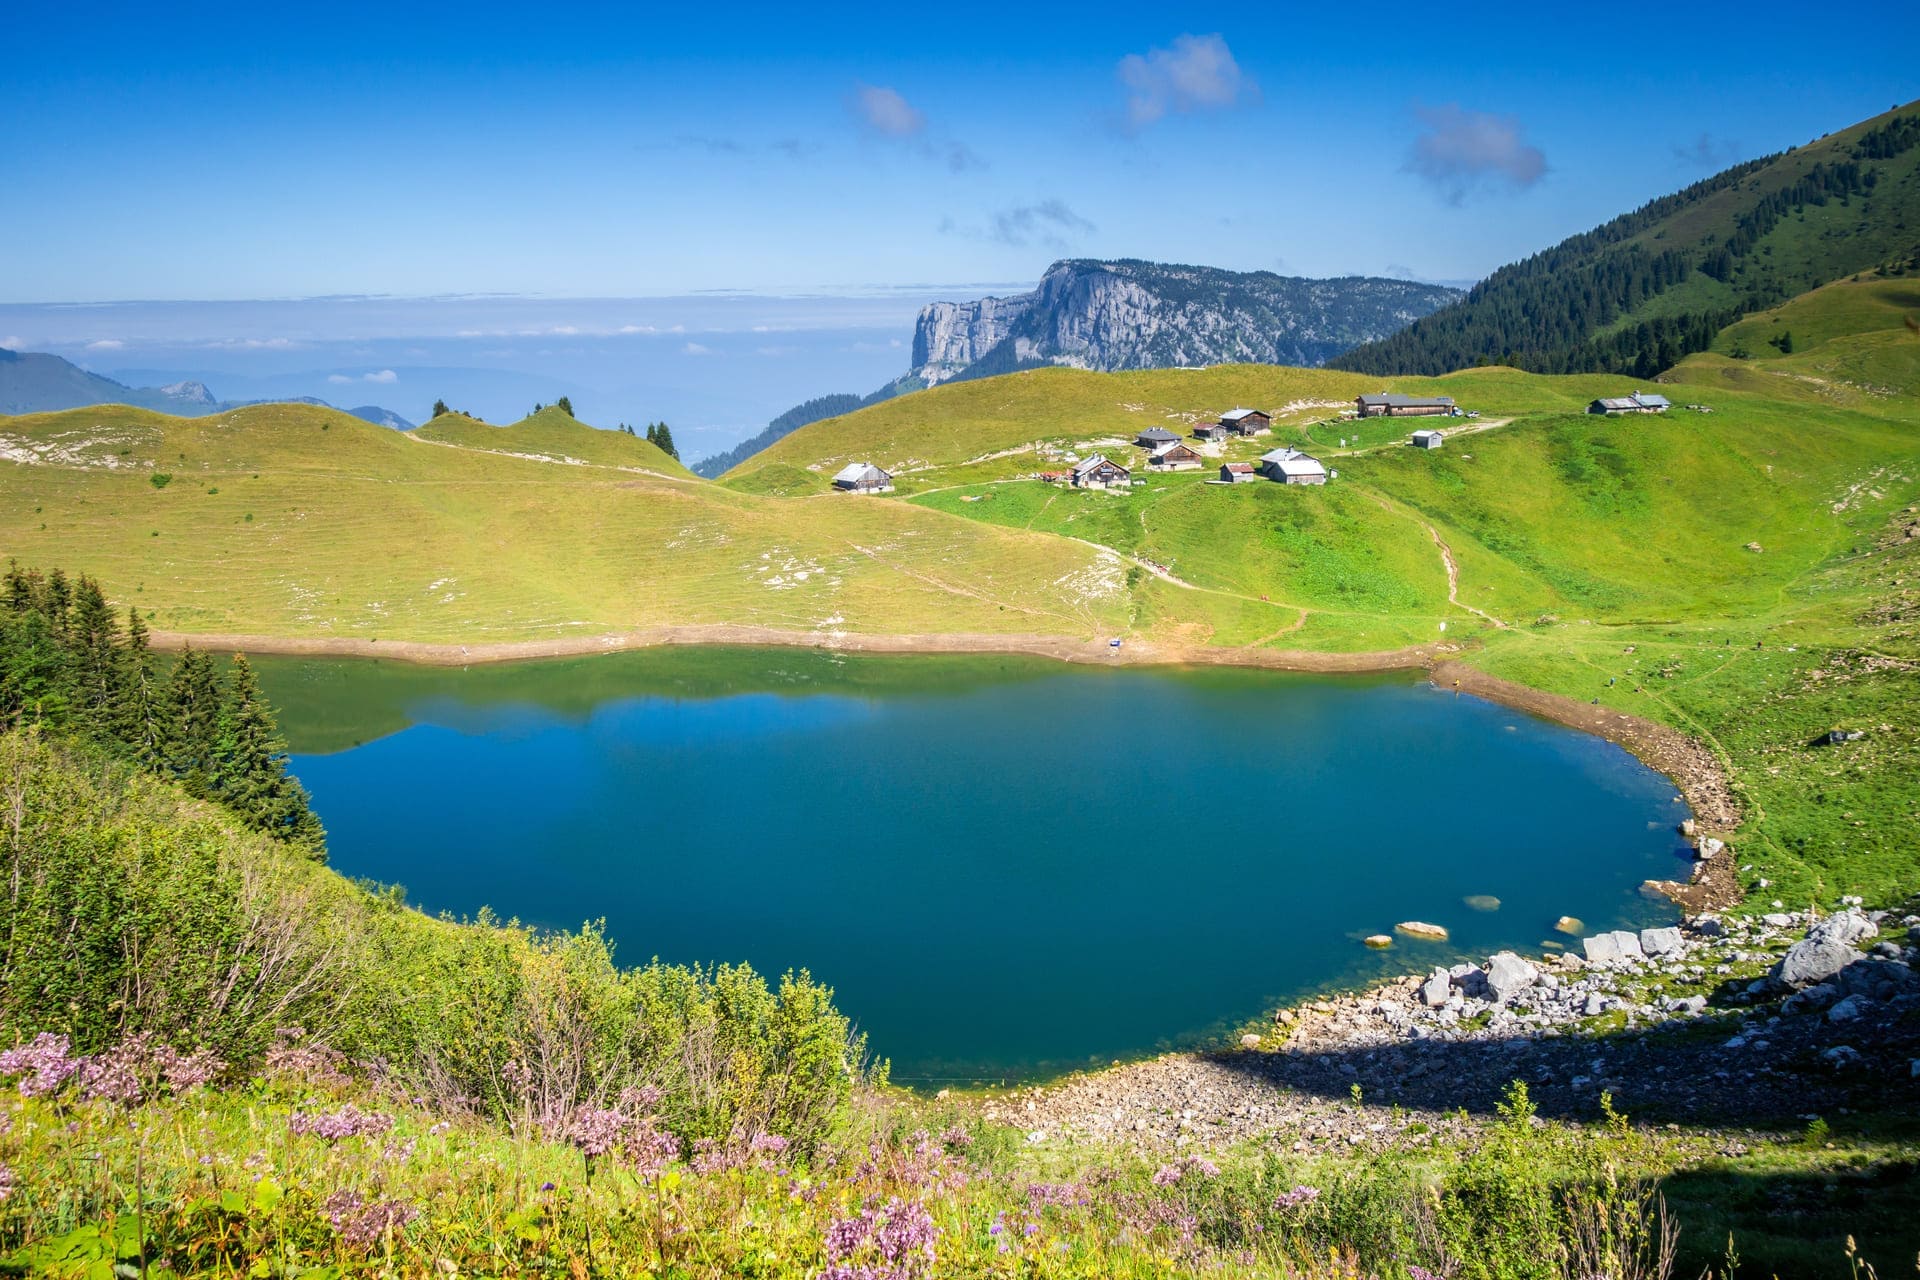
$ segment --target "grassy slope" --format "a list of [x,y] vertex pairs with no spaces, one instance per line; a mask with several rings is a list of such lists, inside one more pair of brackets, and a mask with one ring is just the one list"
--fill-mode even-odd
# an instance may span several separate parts
[[[602,445],[608,457],[649,462],[647,443],[557,421],[516,428],[461,425],[413,439],[319,407],[271,405],[190,421],[114,406],[0,421],[10,451],[65,449],[62,465],[0,463],[0,554],[87,569],[117,598],[140,603],[163,629],[471,641],[563,637],[667,623],[727,622],[782,627],[1094,634],[1124,617],[1117,595],[1063,593],[1057,581],[1083,574],[1099,558],[1085,548],[1029,535],[1015,535],[889,503],[796,504],[607,466],[554,464],[456,444],[467,436],[511,435],[518,452]],[[164,489],[151,483],[156,471],[174,477]]]
[[548,407],[510,426],[499,427],[458,414],[443,414],[416,430],[419,438],[479,449],[544,458],[563,463],[574,461],[608,467],[636,468],[674,478],[691,479],[694,475],[676,459],[643,437],[598,429],[579,422],[556,407]]

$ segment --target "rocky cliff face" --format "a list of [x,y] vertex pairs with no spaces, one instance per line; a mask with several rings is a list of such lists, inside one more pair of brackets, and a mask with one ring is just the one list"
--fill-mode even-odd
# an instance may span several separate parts
[[1405,281],[1360,277],[1320,280],[1133,261],[1063,261],[1052,266],[1032,293],[960,303],[935,303],[922,310],[916,328],[911,379],[926,387],[959,377],[980,377],[1046,364],[1060,364],[1103,371],[1246,362],[1317,366],[1359,344],[1390,334],[1462,296],[1457,290]]

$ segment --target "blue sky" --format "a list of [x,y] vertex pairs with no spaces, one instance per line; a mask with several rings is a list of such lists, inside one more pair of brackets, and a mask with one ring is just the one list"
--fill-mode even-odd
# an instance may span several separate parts
[[1467,280],[1737,159],[1797,144],[1913,97],[1920,21],[1912,4],[1849,6],[1849,21],[1814,21],[1805,6],[1589,6],[1564,19],[1520,6],[1238,6],[817,6],[421,7],[23,6],[11,15],[0,141],[0,302],[502,292],[563,296],[665,296],[715,289],[786,293],[1029,281],[1057,256],[1132,256],[1304,274],[1391,273]]

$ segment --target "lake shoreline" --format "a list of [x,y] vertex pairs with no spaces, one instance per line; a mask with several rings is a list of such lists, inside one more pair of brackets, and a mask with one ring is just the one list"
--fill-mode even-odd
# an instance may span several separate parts
[[[455,667],[594,655],[672,646],[796,647],[848,653],[902,655],[925,654],[1033,656],[1089,666],[1220,666],[1315,674],[1353,674],[1425,670],[1436,688],[1470,694],[1613,742],[1674,782],[1704,830],[1726,834],[1738,827],[1743,816],[1719,759],[1704,743],[1668,726],[1489,675],[1452,658],[1458,646],[1438,644],[1348,653],[1173,644],[1131,639],[1115,650],[1107,641],[1031,635],[955,634],[869,634],[794,630],[736,624],[685,624],[593,636],[468,645],[352,637],[290,637],[259,634],[153,631],[149,642],[158,650],[176,651],[190,646],[212,651],[295,657],[381,658],[421,665]],[[1668,884],[1662,889],[1691,915],[1738,901],[1737,884]]]

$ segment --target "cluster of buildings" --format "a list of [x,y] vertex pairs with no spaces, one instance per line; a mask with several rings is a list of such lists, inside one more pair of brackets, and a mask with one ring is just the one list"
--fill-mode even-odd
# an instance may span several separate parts
[[[1246,483],[1263,476],[1280,484],[1325,485],[1330,473],[1321,461],[1297,449],[1283,446],[1262,455],[1256,462],[1231,461],[1218,464],[1220,483]],[[1147,453],[1145,468],[1154,473],[1200,470],[1211,464],[1182,434],[1156,425],[1140,431],[1132,443]],[[1353,413],[1356,417],[1461,416],[1461,411],[1450,397],[1422,397],[1383,392],[1357,396]],[[1075,462],[1069,472],[1041,472],[1041,479],[1087,489],[1126,489],[1134,483],[1132,469],[1099,454]],[[1190,431],[1191,440],[1209,443],[1271,435],[1272,419],[1267,411],[1237,407],[1220,415],[1219,420],[1197,422]],[[854,462],[839,471],[831,481],[837,490],[861,493],[884,493],[893,491],[893,476],[872,463]],[[1661,412],[1670,406],[1663,396],[1641,394],[1626,398],[1595,400],[1590,412]],[[1432,428],[1412,432],[1411,445],[1423,449],[1442,448],[1445,434]]]

